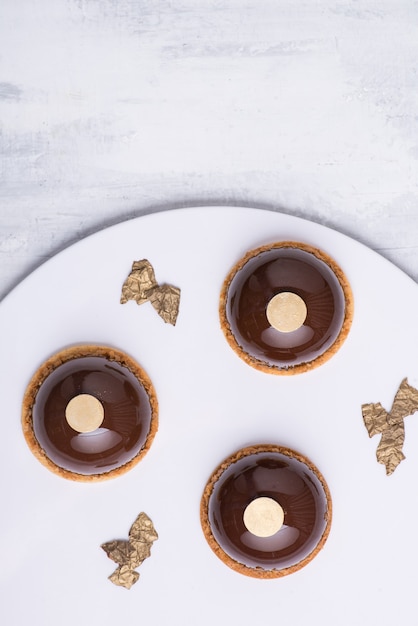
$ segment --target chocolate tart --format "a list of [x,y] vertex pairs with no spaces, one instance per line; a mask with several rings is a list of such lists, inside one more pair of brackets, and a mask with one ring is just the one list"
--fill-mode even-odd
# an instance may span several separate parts
[[237,572],[256,578],[278,578],[296,572],[311,561],[322,548],[329,534],[332,515],[332,506],[330,493],[324,478],[312,462],[299,453],[284,447],[267,444],[243,448],[228,458],[214,471],[205,488],[201,501],[200,513],[203,532],[212,550],[224,563]]
[[343,272],[333,259],[321,250],[305,244],[291,241],[284,241],[263,246],[249,252],[235,264],[225,280],[220,295],[220,320],[222,329],[230,346],[245,362],[261,371],[278,374],[294,374],[306,371],[322,364],[339,349],[349,333],[353,316],[353,298],[350,286]]
[[129,470],[143,457],[150,447],[158,427],[158,403],[152,383],[145,371],[129,356],[118,350],[104,346],[90,345],[80,345],[62,350],[43,363],[33,376],[25,392],[22,409],[22,425],[25,438],[36,458],[46,467],[64,478],[81,481],[95,481],[115,477]]

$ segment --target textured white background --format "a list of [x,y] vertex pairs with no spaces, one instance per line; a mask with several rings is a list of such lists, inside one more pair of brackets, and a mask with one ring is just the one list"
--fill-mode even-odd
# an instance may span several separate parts
[[0,7],[0,176],[0,298],[37,265],[74,241],[104,227],[147,212],[186,205],[229,204],[271,208],[307,218],[336,228],[376,249],[418,280],[418,2],[411,0],[40,0],[2,0]]

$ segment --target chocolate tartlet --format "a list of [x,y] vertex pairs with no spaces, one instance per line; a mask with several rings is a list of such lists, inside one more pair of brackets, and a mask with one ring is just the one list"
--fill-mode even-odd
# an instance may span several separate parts
[[229,344],[242,359],[254,367],[266,372],[280,374],[295,374],[311,369],[325,362],[338,350],[346,338],[352,322],[353,312],[353,299],[350,286],[341,269],[330,257],[320,250],[301,243],[286,241],[263,246],[247,253],[232,269],[224,282],[220,298],[220,314],[221,326]]
[[327,484],[317,468],[304,456],[290,449],[275,445],[257,445],[242,449],[225,460],[214,472],[206,485],[201,502],[201,522],[204,534],[210,546],[217,556],[232,569],[246,575],[258,578],[278,578],[295,572],[311,561],[323,546],[329,534],[332,514],[331,496]]
[[63,477],[81,481],[102,480],[122,474],[132,468],[149,449],[158,427],[158,404],[153,386],[147,374],[133,359],[121,351],[102,346],[82,345],[63,350],[48,359],[37,371],[28,385],[23,401],[22,420],[23,432],[30,449],[46,467]]

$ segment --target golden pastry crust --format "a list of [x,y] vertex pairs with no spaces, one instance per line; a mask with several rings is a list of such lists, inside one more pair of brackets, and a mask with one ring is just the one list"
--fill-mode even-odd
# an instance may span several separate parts
[[[24,436],[29,447],[34,455],[43,465],[56,474],[64,478],[82,482],[95,482],[102,481],[119,476],[130,470],[140,461],[150,448],[158,428],[158,403],[155,391],[152,383],[146,372],[140,367],[136,361],[122,351],[110,347],[87,344],[66,348],[55,354],[45,361],[34,374],[26,390],[23,398],[21,419]],[[151,409],[151,421],[148,436],[143,446],[136,456],[126,463],[105,473],[86,475],[70,471],[59,466],[50,460],[36,438],[34,433],[32,419],[32,410],[39,388],[48,376],[59,366],[71,360],[87,356],[94,356],[103,357],[110,361],[114,361],[130,370],[143,386],[149,398]]]
[[[354,312],[354,302],[351,287],[343,271],[329,255],[311,245],[293,241],[284,241],[265,245],[248,252],[232,267],[223,284],[220,295],[219,312],[221,328],[229,344],[236,354],[248,364],[257,369],[264,372],[281,375],[293,375],[311,370],[321,365],[330,359],[340,348],[346,339],[352,324]],[[245,265],[251,259],[261,253],[278,248],[293,248],[308,252],[326,264],[332,271],[336,277],[342,289],[345,303],[344,317],[341,329],[333,344],[322,354],[309,361],[294,365],[281,366],[269,364],[249,354],[238,344],[227,317],[227,304],[229,287],[234,277]]]
[[[281,578],[297,571],[312,561],[322,548],[327,540],[330,530],[332,518],[332,505],[331,494],[323,476],[312,462],[301,454],[288,448],[273,444],[261,444],[246,447],[233,454],[222,462],[215,470],[206,484],[200,503],[200,519],[203,532],[209,545],[218,558],[233,570],[250,577],[265,579]],[[326,512],[324,517],[326,525],[323,533],[318,543],[311,553],[295,565],[281,569],[264,569],[260,567],[250,567],[235,560],[224,551],[216,540],[212,532],[209,517],[209,501],[215,485],[227,468],[241,459],[260,452],[280,453],[305,464],[316,476],[323,488],[327,503]]]

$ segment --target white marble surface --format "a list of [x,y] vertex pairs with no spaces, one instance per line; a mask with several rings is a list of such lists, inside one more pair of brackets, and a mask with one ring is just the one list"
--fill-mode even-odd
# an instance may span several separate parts
[[331,226],[371,246],[418,280],[418,2],[411,0],[93,0],[2,0],[0,7],[0,298],[37,265],[74,241],[108,225],[152,211],[181,206],[216,204],[246,205],[283,211]]

